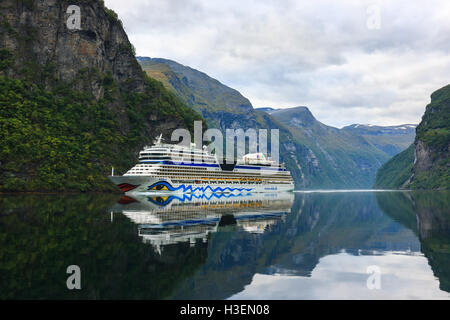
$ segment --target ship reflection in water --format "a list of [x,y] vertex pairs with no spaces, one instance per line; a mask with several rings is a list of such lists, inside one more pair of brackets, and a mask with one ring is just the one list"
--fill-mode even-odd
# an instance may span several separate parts
[[290,212],[294,199],[293,193],[285,193],[260,193],[218,194],[214,193],[206,194],[158,195],[143,195],[123,196],[113,208],[111,212],[122,213],[138,226],[138,233],[145,243],[151,244],[160,255],[164,246],[188,241],[193,247],[198,241],[207,242],[208,234],[217,232],[219,226],[234,225],[250,233],[260,234],[284,218]]

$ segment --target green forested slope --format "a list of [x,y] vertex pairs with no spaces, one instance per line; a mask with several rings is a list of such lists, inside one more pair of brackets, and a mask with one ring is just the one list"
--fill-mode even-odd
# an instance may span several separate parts
[[411,178],[414,159],[414,144],[413,144],[402,152],[398,154],[392,158],[387,162],[378,170],[374,186],[374,188],[383,188],[396,189],[400,188],[405,187],[410,178]]
[[66,89],[45,90],[34,83],[0,76],[0,191],[60,191],[115,190],[106,178],[113,165],[117,171],[124,171],[136,162],[135,151],[149,138],[144,135],[147,118],[157,109],[160,113],[160,117],[169,119],[175,117],[185,121],[186,127],[191,126],[196,116],[154,80],[147,79],[147,92],[141,94],[128,92],[121,93],[127,109],[126,118],[134,125],[127,134],[120,131],[118,120],[107,107],[114,99],[93,100],[87,93]]
[[[116,15],[99,1],[21,1],[8,0],[0,2],[0,42],[3,46],[0,50],[0,191],[65,191],[116,190],[106,177],[114,165],[118,174],[135,164],[139,149],[161,133],[166,137],[174,129],[182,127],[192,129],[194,119],[202,119],[199,115],[180,101],[174,94],[167,91],[161,83],[148,77],[142,70],[135,58],[132,47]],[[84,15],[82,30],[77,31],[68,30],[63,18],[69,4],[79,5]]]

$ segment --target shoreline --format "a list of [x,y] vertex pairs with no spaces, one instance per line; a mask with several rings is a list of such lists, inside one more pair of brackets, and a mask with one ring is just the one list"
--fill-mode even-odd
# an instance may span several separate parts
[[[446,189],[309,189],[311,190],[306,189],[304,190],[293,190],[290,192],[297,193],[354,193],[358,192],[362,193],[367,192],[404,192],[427,191],[449,191]],[[66,195],[97,194],[109,194],[122,195],[126,194],[119,190],[115,191],[108,191],[103,191],[12,191],[4,192],[0,191],[0,196],[3,195]]]

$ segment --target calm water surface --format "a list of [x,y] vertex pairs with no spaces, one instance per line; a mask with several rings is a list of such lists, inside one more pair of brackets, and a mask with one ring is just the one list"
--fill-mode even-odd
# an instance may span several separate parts
[[[0,299],[450,299],[450,192],[313,192],[298,193],[158,197],[147,195],[128,197],[113,195],[36,195],[0,196]],[[81,290],[67,290],[67,267],[71,265],[79,265],[81,272]]]

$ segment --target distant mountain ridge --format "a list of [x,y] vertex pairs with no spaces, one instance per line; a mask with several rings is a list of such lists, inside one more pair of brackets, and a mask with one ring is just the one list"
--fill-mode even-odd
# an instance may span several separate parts
[[[339,129],[363,135],[392,135],[411,134],[415,135],[415,129],[417,126],[417,124],[404,124],[388,126],[384,126],[368,124],[352,124]],[[300,107],[277,108],[267,107],[255,108],[255,110],[261,111],[265,112],[269,114],[282,114],[284,110],[289,110],[300,109],[304,108],[309,110],[306,106],[298,106]]]
[[254,109],[249,100],[241,95],[238,91],[228,87],[204,73],[170,60],[145,57],[138,57],[138,61],[148,75],[162,82],[166,88],[173,92],[184,102],[203,116],[210,127],[215,127],[221,130],[241,128],[245,130],[249,128],[276,128],[280,130],[280,150],[281,160],[285,162],[292,174],[298,188],[367,188],[372,186],[377,169],[393,155],[405,149],[414,140],[414,134],[411,130],[406,134],[384,134],[379,136],[371,134],[369,129],[360,133],[355,132],[352,128],[340,129],[328,126],[316,120],[308,108],[304,106],[283,109],[269,108]]
[[404,124],[392,126],[382,126],[366,124],[353,124],[340,129],[325,125],[316,120],[308,108],[304,106],[289,108],[257,108],[256,110],[264,111],[281,121],[286,125],[292,128],[305,127],[310,127],[315,123],[317,126],[337,134],[341,134],[348,133],[354,136],[363,136],[365,140],[391,157],[406,149],[414,140],[416,124]]
[[300,106],[298,107],[289,108],[281,109],[276,109],[270,112],[270,114],[284,123],[296,127],[309,127],[315,124],[319,123],[308,108],[304,106]]
[[280,109],[277,109],[269,107],[262,107],[260,108],[255,108],[255,110],[262,111],[267,113],[270,114],[275,111]]
[[417,124],[404,124],[392,126],[382,126],[366,124],[354,124],[347,126],[343,127],[342,130],[352,131],[359,134],[378,135],[390,135],[411,134],[415,134],[415,129],[417,126]]
[[391,126],[363,125],[364,124],[355,124],[341,128],[341,130],[362,136],[369,142],[392,157],[408,148],[410,144],[414,141],[415,135],[416,124],[406,124]]
[[[340,129],[323,124],[316,119],[307,107],[302,106],[291,108],[275,109],[271,108],[270,115],[284,123],[291,131],[300,130],[304,133],[309,134],[310,137],[317,136],[325,136],[330,135],[339,136],[343,139],[348,140],[357,137],[362,137],[368,143],[385,153],[390,157],[402,151],[408,147],[414,139],[416,125],[409,124],[394,126],[382,126],[354,124]],[[297,136],[302,134],[297,132]],[[329,137],[332,141],[334,137]]]

